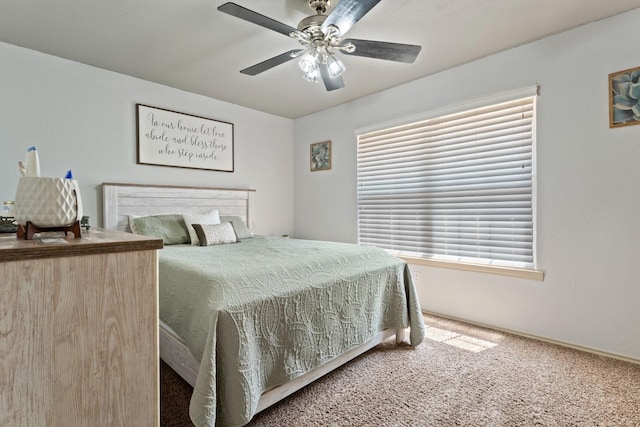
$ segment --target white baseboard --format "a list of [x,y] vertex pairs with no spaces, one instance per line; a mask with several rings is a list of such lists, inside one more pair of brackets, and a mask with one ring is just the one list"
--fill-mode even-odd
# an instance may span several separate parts
[[481,327],[512,334],[565,347],[594,354],[636,364],[640,364],[640,360],[619,354],[607,352],[600,350],[553,339],[499,327],[452,316],[425,310],[421,310],[425,314],[457,321]]

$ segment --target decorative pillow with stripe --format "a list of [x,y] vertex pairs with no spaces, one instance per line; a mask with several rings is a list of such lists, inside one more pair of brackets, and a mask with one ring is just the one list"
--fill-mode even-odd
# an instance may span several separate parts
[[218,224],[191,224],[198,236],[199,246],[207,246],[224,244],[235,243],[238,241],[237,237],[231,222],[225,222]]

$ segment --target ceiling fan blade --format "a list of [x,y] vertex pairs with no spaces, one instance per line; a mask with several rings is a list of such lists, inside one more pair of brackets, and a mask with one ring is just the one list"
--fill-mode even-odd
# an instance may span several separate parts
[[231,2],[227,2],[218,7],[219,11],[226,13],[239,18],[288,36],[297,29],[253,11]]
[[330,75],[328,65],[325,63],[320,63],[319,66],[321,76],[324,84],[327,91],[332,91],[338,89],[344,88],[344,82],[341,76],[333,78]]
[[339,36],[343,35],[347,32],[366,14],[376,5],[381,1],[379,0],[340,0],[334,8],[329,14],[321,27],[323,31],[326,31],[330,25],[336,26],[339,30]]
[[343,50],[342,53],[350,55],[367,57],[407,63],[413,63],[421,50],[421,46],[368,40],[354,39],[345,39],[342,44],[352,43],[355,47],[355,51],[351,52]]
[[268,70],[276,66],[284,63],[294,59],[296,54],[303,51],[300,49],[295,49],[266,60],[250,67],[244,69],[240,71],[241,73],[253,76]]

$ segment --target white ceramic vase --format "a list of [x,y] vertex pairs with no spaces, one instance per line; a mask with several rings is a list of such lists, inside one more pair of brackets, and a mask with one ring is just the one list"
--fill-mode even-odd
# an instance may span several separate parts
[[83,212],[81,198],[78,184],[76,180],[61,178],[35,177],[20,177],[15,198],[15,218],[18,224],[25,226],[29,222],[36,226],[43,228],[48,227],[67,227],[82,219]]

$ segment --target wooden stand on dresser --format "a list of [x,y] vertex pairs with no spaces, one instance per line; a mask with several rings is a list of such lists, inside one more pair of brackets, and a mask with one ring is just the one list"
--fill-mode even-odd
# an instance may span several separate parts
[[60,239],[48,243],[43,240],[18,240],[15,235],[0,234],[0,426],[159,426],[159,382],[157,285],[158,281],[157,250],[162,248],[162,241],[126,233],[90,230],[77,239]]

